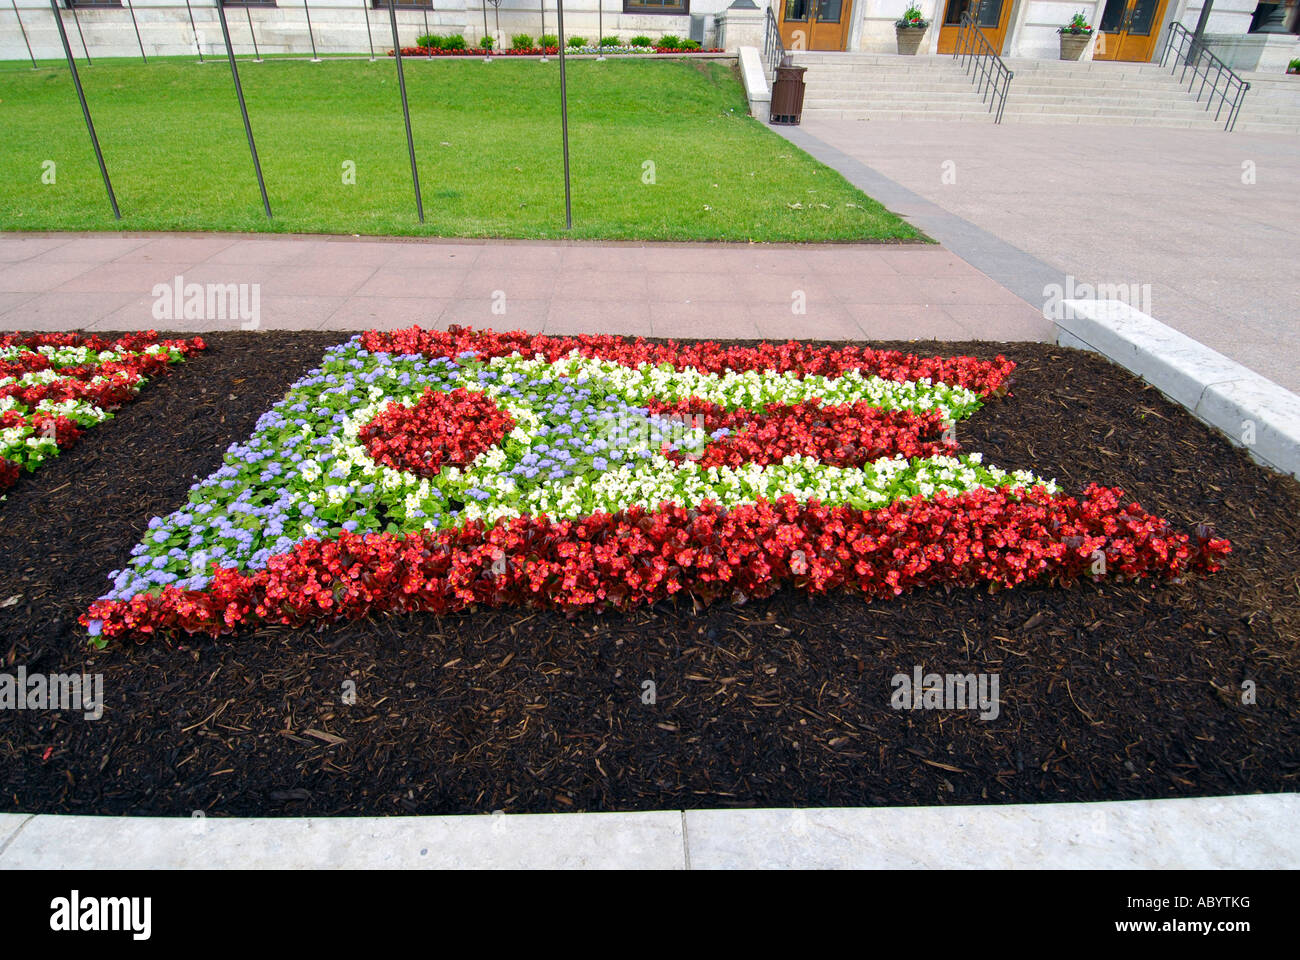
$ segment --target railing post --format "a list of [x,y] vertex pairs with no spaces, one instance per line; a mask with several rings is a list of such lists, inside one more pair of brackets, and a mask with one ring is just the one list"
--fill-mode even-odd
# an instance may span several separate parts
[[31,47],[26,32],[16,5],[16,0],[11,0],[16,18],[31,60],[34,69],[39,69]]

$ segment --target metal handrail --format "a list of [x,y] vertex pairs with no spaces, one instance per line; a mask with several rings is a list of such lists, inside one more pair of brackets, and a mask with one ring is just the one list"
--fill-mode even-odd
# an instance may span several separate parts
[[982,103],[987,99],[990,113],[996,108],[994,123],[1001,122],[1006,99],[1014,72],[1009,69],[984,35],[968,10],[961,15],[953,58],[960,58],[963,70],[970,73],[973,85],[977,83]]
[[1246,93],[1252,85],[1237,74],[1206,46],[1203,39],[1199,39],[1178,21],[1171,21],[1160,63],[1163,68],[1172,50],[1174,54],[1172,69],[1177,72],[1181,61],[1182,72],[1179,76],[1180,83],[1187,77],[1189,68],[1192,74],[1188,84],[1188,93],[1199,77],[1202,81],[1196,97],[1198,104],[1208,85],[1210,89],[1206,102],[1207,113],[1217,96],[1219,101],[1214,120],[1218,121],[1225,105],[1230,109],[1225,124],[1225,131],[1233,131]]
[[785,56],[785,52],[779,29],[774,15],[771,6],[766,6],[765,11],[765,32],[763,54],[764,65],[770,81],[775,75],[775,70]]

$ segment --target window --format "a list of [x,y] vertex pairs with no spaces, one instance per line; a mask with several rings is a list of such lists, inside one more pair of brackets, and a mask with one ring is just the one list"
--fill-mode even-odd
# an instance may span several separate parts
[[660,14],[681,16],[689,14],[689,0],[623,0],[623,12],[629,14]]

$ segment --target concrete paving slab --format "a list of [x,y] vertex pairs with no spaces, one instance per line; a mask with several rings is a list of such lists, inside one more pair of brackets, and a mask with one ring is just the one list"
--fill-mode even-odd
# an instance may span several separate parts
[[[905,327],[909,339],[970,338],[970,325],[933,308],[934,304],[993,309],[980,315],[978,336],[993,339],[1050,339],[1051,324],[1034,320],[1035,308],[950,252],[934,245],[863,245],[653,244],[509,241],[423,241],[386,238],[144,234],[44,237],[0,235],[0,322],[13,329],[94,328],[98,330],[168,327],[192,334],[239,327],[219,319],[166,322],[152,317],[155,284],[242,284],[257,285],[261,300],[261,329],[353,329],[454,323],[566,333],[615,332],[636,336],[863,338],[851,305],[893,305],[914,321]],[[793,313],[797,293],[808,304],[806,314]],[[718,304],[722,309],[701,310],[700,303]]]
[[1022,869],[1084,868],[1119,869],[1260,869],[1300,867],[1300,834],[1292,828],[1300,812],[1300,795],[1285,795],[1119,802],[912,808],[687,811],[685,815],[690,869]]
[[[842,120],[806,114],[802,127],[773,129],[843,173],[854,183],[1031,304],[1042,304],[1045,287],[1071,275],[1081,282],[1135,284],[1151,288],[1151,306],[1137,305],[1158,319],[1293,391],[1300,390],[1300,322],[1295,309],[1300,297],[1293,256],[1300,238],[1300,154],[1293,138],[1257,133],[1134,127],[1049,128],[1031,125]],[[1241,326],[1259,324],[1268,337],[1240,338]]]
[[25,814],[0,813],[0,856],[18,833],[29,820],[33,819],[33,815]]
[[1300,812],[1300,794],[1273,794],[1230,797],[1088,803],[927,807],[658,811],[652,812],[368,818],[146,818],[0,814],[0,869],[355,868],[503,868],[680,869],[961,868],[1260,869],[1300,867],[1300,834],[1292,828]]
[[[35,816],[0,853],[2,869],[421,869],[680,869],[685,866],[681,813],[668,811],[640,813],[564,814],[367,818],[229,819],[214,817],[136,818],[127,817]],[[0,821],[0,836],[8,821]]]

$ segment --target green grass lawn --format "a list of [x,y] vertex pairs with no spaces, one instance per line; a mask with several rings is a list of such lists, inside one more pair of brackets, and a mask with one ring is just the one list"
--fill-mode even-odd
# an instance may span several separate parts
[[[38,70],[12,60],[0,66],[0,230],[212,230],[490,237],[767,241],[917,240],[922,234],[747,115],[743,92],[729,64],[703,61],[574,61],[567,65],[574,230],[565,232],[557,61],[407,60],[406,74],[426,221],[417,222],[394,62],[384,57],[374,64],[364,60],[240,62],[240,72],[275,219],[265,220],[228,66],[224,62],[99,60],[79,70],[123,215],[120,225],[112,217],[66,65]],[[355,185],[343,182],[346,163],[355,164]],[[56,182],[42,182],[51,160]]]

